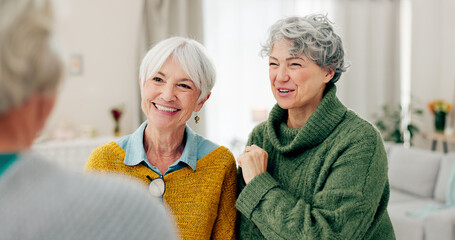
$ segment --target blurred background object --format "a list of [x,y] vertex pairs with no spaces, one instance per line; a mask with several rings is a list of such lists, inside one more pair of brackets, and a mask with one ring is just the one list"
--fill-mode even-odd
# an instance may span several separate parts
[[[58,22],[55,27],[55,36],[65,53],[67,65],[76,57],[80,66],[80,74],[71,74],[68,66],[66,78],[61,87],[57,104],[39,142],[92,135],[105,136],[112,135],[115,124],[109,112],[112,106],[124,104],[125,113],[119,124],[123,134],[131,133],[144,119],[140,110],[138,70],[139,62],[148,48],[157,41],[169,36],[179,35],[195,38],[205,44],[217,67],[217,83],[212,92],[211,99],[201,111],[199,124],[190,126],[197,132],[222,145],[233,148],[239,142],[245,142],[251,130],[258,122],[256,109],[270,110],[275,102],[270,92],[267,60],[259,56],[260,45],[264,40],[267,26],[278,19],[290,15],[304,15],[314,12],[327,13],[344,40],[347,60],[351,62],[352,67],[341,78],[338,90],[339,97],[349,107],[371,122],[375,121],[375,114],[381,114],[383,106],[406,106],[400,115],[402,126],[412,124],[418,127],[421,133],[433,131],[434,117],[427,110],[418,115],[409,110],[410,96],[418,96],[421,103],[411,103],[415,109],[426,109],[425,102],[442,98],[454,103],[455,74],[452,70],[454,62],[455,48],[451,40],[455,38],[454,21],[455,2],[444,0],[284,0],[232,0],[228,1],[216,0],[97,0],[66,0],[56,1]],[[414,146],[430,149],[430,141],[415,133],[412,138]],[[454,129],[453,113],[448,113],[446,129]],[[70,126],[73,132],[67,131],[65,126]],[[93,134],[86,134],[88,127]],[[449,144],[449,150],[455,147]]]

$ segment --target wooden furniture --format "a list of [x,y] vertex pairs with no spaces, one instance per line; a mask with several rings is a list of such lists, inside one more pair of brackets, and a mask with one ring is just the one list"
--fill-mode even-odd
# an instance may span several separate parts
[[429,133],[422,133],[423,137],[432,141],[432,145],[431,150],[435,151],[438,142],[442,142],[443,146],[443,149],[444,153],[448,153],[448,142],[453,143],[455,143],[455,135],[447,135],[443,133],[433,132]]

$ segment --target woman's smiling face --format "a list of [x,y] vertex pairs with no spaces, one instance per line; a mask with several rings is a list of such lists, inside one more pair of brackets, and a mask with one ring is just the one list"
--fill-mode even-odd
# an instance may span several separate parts
[[197,101],[201,92],[196,86],[191,78],[183,70],[179,61],[170,56],[163,64],[159,71],[153,76],[145,81],[144,85],[141,89],[141,96],[142,100],[141,107],[148,120],[148,124],[156,128],[173,130],[185,127],[186,122],[191,116],[194,111],[199,111],[207,98],[199,103]]
[[294,111],[295,110],[312,114],[322,99],[324,88],[333,76],[333,70],[322,68],[311,60],[303,53],[297,56],[289,54],[289,50],[291,42],[287,40],[281,40],[274,43],[272,51],[269,58],[269,75],[272,91],[277,102],[281,108]]

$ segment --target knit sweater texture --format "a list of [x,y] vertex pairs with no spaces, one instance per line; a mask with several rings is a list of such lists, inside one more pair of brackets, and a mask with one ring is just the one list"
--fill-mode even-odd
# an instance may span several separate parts
[[11,240],[35,240],[66,239],[71,240],[88,239],[93,240],[116,239],[122,240],[127,239],[177,239],[176,233],[177,231],[164,205],[155,199],[145,190],[137,184],[132,184],[130,179],[120,178],[116,176],[97,176],[72,172],[55,165],[34,154],[26,153],[21,153],[18,160],[11,165],[0,177],[0,239]]
[[239,228],[239,239],[378,239],[382,240],[395,239],[393,228],[387,210],[389,195],[389,188],[387,172],[387,158],[382,139],[378,131],[369,123],[344,106],[336,96],[336,87],[332,86],[324,96],[321,102],[305,124],[299,129],[289,128],[286,123],[288,118],[287,111],[275,105],[271,112],[267,121],[260,124],[250,134],[248,145],[255,144],[267,151],[268,155],[267,172],[259,174],[245,186],[240,169],[238,174],[241,192],[236,203],[237,209],[241,212]]
[[[163,176],[165,183],[165,193],[163,198],[173,213],[182,239],[235,239],[235,231],[236,213],[235,202],[237,195],[237,184],[235,159],[230,151],[226,148],[221,146],[197,161],[196,171],[189,166]],[[141,181],[147,186],[150,181],[147,177],[154,179],[160,176],[144,165],[129,166],[124,164],[125,151],[113,141],[96,149],[91,155],[86,165],[86,171],[114,172],[130,176]]]

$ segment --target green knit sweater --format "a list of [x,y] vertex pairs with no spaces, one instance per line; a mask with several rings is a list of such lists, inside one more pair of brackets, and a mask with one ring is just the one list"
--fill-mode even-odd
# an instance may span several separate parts
[[267,151],[269,157],[267,172],[257,175],[246,187],[240,169],[239,176],[241,191],[236,203],[237,209],[242,213],[239,228],[239,239],[379,239],[383,240],[395,239],[393,228],[387,212],[387,206],[389,198],[389,188],[387,172],[387,159],[381,136],[375,128],[343,105],[336,96],[336,89],[334,85],[325,95],[317,108],[301,129],[292,129],[287,126],[287,111],[276,105],[272,110],[268,120],[257,126],[250,135],[248,145],[255,144]]

